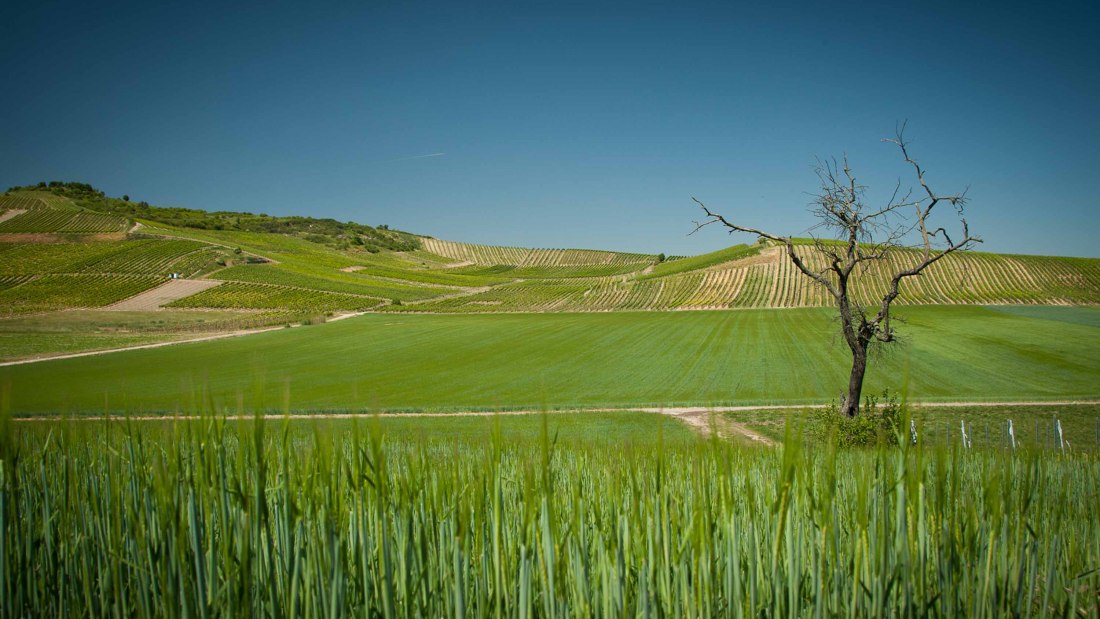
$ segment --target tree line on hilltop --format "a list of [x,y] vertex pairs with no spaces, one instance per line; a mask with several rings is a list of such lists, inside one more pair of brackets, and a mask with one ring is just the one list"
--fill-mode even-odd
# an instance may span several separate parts
[[353,222],[342,222],[329,218],[317,218],[301,216],[278,216],[230,211],[208,211],[190,208],[154,206],[145,201],[131,201],[129,194],[115,199],[89,184],[80,182],[45,181],[32,185],[11,187],[7,191],[45,191],[68,198],[82,208],[133,219],[141,219],[183,228],[271,233],[295,236],[311,242],[327,245],[339,249],[357,248],[374,253],[384,250],[397,251],[411,251],[421,247],[417,236],[402,231],[390,229],[387,224],[374,227]]

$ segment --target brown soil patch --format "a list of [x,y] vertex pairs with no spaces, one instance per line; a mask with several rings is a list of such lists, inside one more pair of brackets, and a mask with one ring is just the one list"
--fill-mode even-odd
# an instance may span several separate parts
[[167,304],[224,283],[216,280],[199,280],[173,279],[162,285],[104,308],[108,310],[129,311],[155,310]]
[[721,439],[738,441],[767,446],[775,446],[776,442],[771,439],[748,428],[745,424],[727,419],[717,409],[683,408],[662,408],[658,409],[639,409],[645,411],[668,415],[673,417],[687,424],[701,434],[708,436],[713,432]]
[[360,265],[354,265],[346,267],[340,269],[340,271],[345,272],[354,272],[362,270],[367,267]]
[[13,218],[27,212],[25,209],[11,209],[6,211],[0,212],[0,222],[3,222]]
[[778,263],[783,259],[785,248],[779,247],[773,247],[761,250],[758,254],[732,261],[722,263],[707,268],[706,271],[715,271],[747,267],[755,265],[771,264]]
[[443,268],[451,269],[456,268],[475,265],[474,261],[465,260],[467,261],[462,261],[443,265]]

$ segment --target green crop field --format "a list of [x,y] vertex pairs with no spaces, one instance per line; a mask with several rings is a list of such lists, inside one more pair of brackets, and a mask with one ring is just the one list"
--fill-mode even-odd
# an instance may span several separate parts
[[234,331],[290,322],[302,318],[297,314],[288,312],[188,311],[161,310],[157,311],[112,311],[92,309],[17,316],[0,320],[0,362],[33,357],[100,350],[204,336],[227,331]]
[[[892,315],[901,342],[874,351],[863,394],[891,391],[904,397],[897,442],[879,440],[877,448],[837,448],[825,431],[841,426],[825,407],[847,382],[850,359],[828,298],[793,267],[781,248],[761,242],[683,258],[593,250],[524,248],[461,243],[327,219],[156,207],[106,196],[83,183],[57,183],[0,195],[0,209],[26,210],[0,224],[0,360],[0,393],[0,616],[634,617],[1097,616],[1100,612],[1100,459],[1100,260],[973,253],[951,255],[905,285]],[[859,274],[853,299],[866,305],[916,255],[902,250]],[[287,327],[239,337],[44,361],[27,358],[138,345],[283,324]],[[126,305],[105,307],[164,283],[171,273],[218,283],[174,282]],[[813,269],[823,265],[806,240],[795,249]],[[326,317],[346,311],[366,314],[325,324]],[[718,412],[683,407],[736,406]]]
[[[476,421],[484,430],[474,436],[452,436],[450,421],[401,428],[367,419],[357,423],[195,421],[105,424],[6,423],[0,434],[0,614],[4,616],[384,616],[385,617],[1094,616],[1098,612],[1100,524],[1095,514],[1100,462],[1093,455],[1043,456],[1032,452],[902,448],[875,451],[804,450],[793,441],[781,449],[745,449],[714,442],[699,443],[648,415],[615,421],[633,428],[630,441],[586,438],[562,422],[564,415],[525,419],[526,437],[510,436],[507,420]],[[586,428],[592,438],[605,418]]]
[[[11,386],[11,409],[19,414],[94,413],[101,410],[168,411],[234,406],[241,397],[250,407],[279,408],[286,400],[293,409],[403,409],[583,407],[691,404],[820,402],[834,398],[847,379],[847,357],[827,310],[803,309],[779,311],[443,316],[368,315],[340,322],[213,342],[0,369],[0,378]],[[1094,308],[1048,308],[1031,316],[989,307],[912,307],[900,312],[902,343],[876,357],[867,381],[868,394],[890,387],[920,400],[1100,398],[1100,333]]]

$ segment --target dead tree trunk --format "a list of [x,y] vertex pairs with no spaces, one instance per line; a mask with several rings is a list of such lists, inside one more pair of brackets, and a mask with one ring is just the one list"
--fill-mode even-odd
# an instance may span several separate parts
[[842,413],[850,417],[856,416],[858,412],[864,377],[866,372],[867,362],[867,352],[866,348],[853,348],[852,353],[853,359],[848,388],[846,396],[841,405],[840,409]]
[[[916,198],[912,189],[901,197],[899,181],[888,203],[878,208],[866,206],[864,186],[858,184],[846,158],[842,167],[834,161],[819,164],[816,171],[821,184],[821,192],[815,196],[811,209],[821,226],[837,235],[834,241],[826,241],[813,236],[808,244],[826,266],[815,271],[799,254],[791,237],[780,236],[732,223],[694,198],[708,218],[698,223],[691,234],[708,225],[718,223],[733,232],[747,232],[784,245],[788,257],[803,274],[828,291],[839,311],[842,334],[852,354],[852,365],[847,392],[841,404],[841,411],[848,416],[857,416],[870,347],[876,343],[887,343],[896,340],[890,322],[890,307],[899,295],[902,279],[920,275],[925,269],[953,252],[971,248],[982,239],[971,235],[962,212],[966,200],[965,193],[945,196],[934,193],[925,180],[923,168],[909,156],[901,125],[894,138],[883,140],[899,147],[904,160],[914,171],[919,188]],[[880,291],[877,311],[861,306],[850,292],[849,284],[869,266],[889,264],[887,257],[905,249],[899,263],[910,265],[892,273],[886,291]],[[929,219],[934,207],[943,202],[952,205],[958,214],[962,230],[961,240],[954,242],[943,227],[932,228]],[[909,238],[920,240],[910,245],[904,244]]]

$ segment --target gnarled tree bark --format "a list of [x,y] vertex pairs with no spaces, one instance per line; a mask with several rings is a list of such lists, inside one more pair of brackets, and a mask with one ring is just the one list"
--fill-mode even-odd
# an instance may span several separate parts
[[[709,225],[718,224],[733,232],[749,233],[785,246],[787,256],[799,271],[827,290],[838,308],[842,335],[852,355],[852,366],[847,390],[840,409],[847,416],[857,416],[871,345],[895,341],[895,333],[890,323],[891,304],[898,298],[903,279],[919,276],[927,268],[951,253],[972,248],[981,238],[971,235],[962,211],[967,200],[965,194],[939,195],[926,183],[924,170],[909,154],[902,124],[893,138],[882,140],[898,147],[905,162],[913,170],[919,187],[901,195],[899,181],[889,201],[878,209],[865,204],[865,188],[858,184],[845,156],[841,166],[834,161],[820,162],[816,170],[822,189],[814,198],[811,208],[821,227],[835,234],[834,242],[813,237],[813,249],[825,258],[826,267],[815,271],[798,255],[792,238],[733,223],[693,197],[707,218],[696,223],[692,234]],[[887,256],[900,249],[909,249],[910,265],[893,273],[874,308],[864,308],[853,297],[850,286],[868,263],[887,264]],[[943,202],[953,206],[961,224],[961,235],[954,241],[944,227],[932,227],[929,221],[934,209]]]

